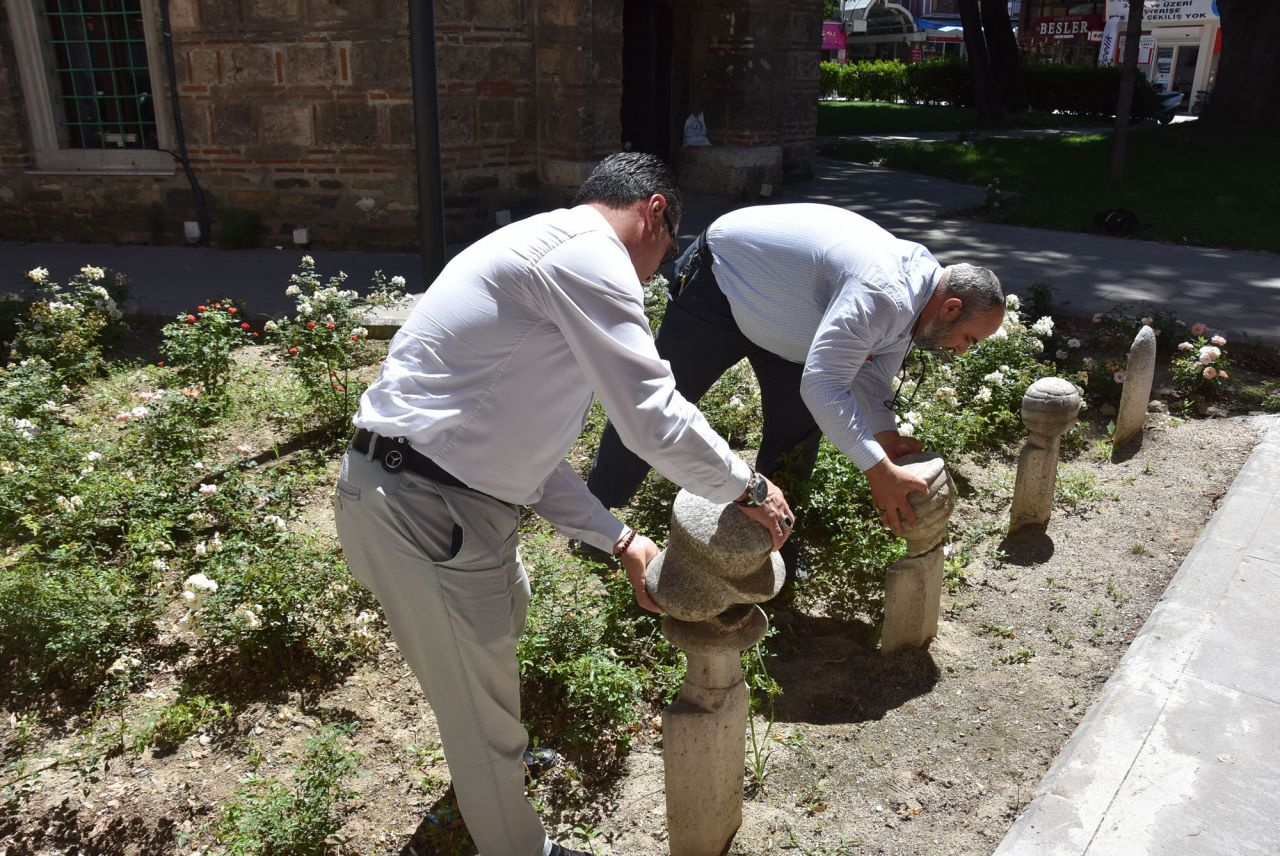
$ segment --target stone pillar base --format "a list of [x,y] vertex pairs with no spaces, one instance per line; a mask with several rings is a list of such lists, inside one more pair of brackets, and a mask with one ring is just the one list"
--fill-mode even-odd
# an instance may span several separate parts
[[[709,708],[678,697],[663,713],[664,768],[670,853],[674,856],[720,856],[725,853],[742,822],[743,776],[745,733],[743,726],[748,715],[749,692],[739,676],[738,682],[715,693],[702,692],[702,703],[712,702]],[[737,652],[723,656],[739,658]]]
[[725,196],[741,201],[758,198],[763,184],[768,184],[776,188],[781,184],[783,153],[780,146],[731,147],[719,146],[684,146],[677,153],[676,165],[681,187],[686,191]]
[[939,546],[925,554],[900,560],[890,567],[886,576],[885,613],[881,642],[881,653],[890,654],[907,647],[924,647],[936,636],[944,571],[943,548]]

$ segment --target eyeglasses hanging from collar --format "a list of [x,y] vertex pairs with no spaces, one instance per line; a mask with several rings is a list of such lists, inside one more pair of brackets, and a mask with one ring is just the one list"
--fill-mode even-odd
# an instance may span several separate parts
[[[897,374],[893,399],[882,402],[884,406],[896,413],[911,407],[923,381],[931,369],[931,364],[938,357],[931,352],[920,349],[912,345],[909,349]],[[912,379],[913,368],[916,376]]]

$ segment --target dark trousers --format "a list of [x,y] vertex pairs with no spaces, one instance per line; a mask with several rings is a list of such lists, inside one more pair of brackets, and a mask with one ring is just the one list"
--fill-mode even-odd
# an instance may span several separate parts
[[[755,465],[759,472],[790,490],[809,478],[815,465],[821,434],[799,391],[803,366],[784,359],[753,344],[742,334],[712,273],[710,256],[701,237],[699,251],[692,253],[674,285],[683,287],[670,299],[656,339],[657,352],[670,363],[678,392],[695,404],[728,369],[744,358],[750,362],[761,388],[763,417],[762,440]],[[611,423],[607,425],[588,479],[588,488],[607,508],[626,506],[648,473],[649,464],[626,448]]]

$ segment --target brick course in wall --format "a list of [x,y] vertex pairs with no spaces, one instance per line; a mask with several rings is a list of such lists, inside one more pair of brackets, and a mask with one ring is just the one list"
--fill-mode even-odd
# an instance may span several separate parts
[[[191,164],[213,209],[232,207],[253,209],[264,221],[263,244],[288,243],[294,226],[307,226],[316,245],[406,249],[417,244],[417,193],[407,5],[384,0],[170,0],[179,100]],[[621,146],[622,0],[438,0],[436,10],[438,88],[447,240],[466,241],[494,227],[494,211],[565,201],[594,161]],[[727,145],[781,145],[791,172],[804,173],[812,166],[820,18],[812,3],[716,0],[682,9],[678,44],[688,45],[673,111],[704,104],[714,143]],[[0,238],[82,241],[180,242],[183,221],[195,218],[191,188],[177,163],[171,175],[38,173],[31,170],[30,135],[7,15],[0,15]],[[162,65],[152,83],[167,110],[167,76]],[[677,134],[682,116],[673,116],[672,133]]]

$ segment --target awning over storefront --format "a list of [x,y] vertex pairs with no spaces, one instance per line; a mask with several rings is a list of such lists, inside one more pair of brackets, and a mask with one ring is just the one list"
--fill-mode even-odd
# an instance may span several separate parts
[[[909,11],[899,4],[882,0],[841,0],[841,20],[846,33],[855,34],[851,39],[866,36],[893,36],[917,32],[916,20]],[[882,39],[882,41],[899,41],[899,39]]]

